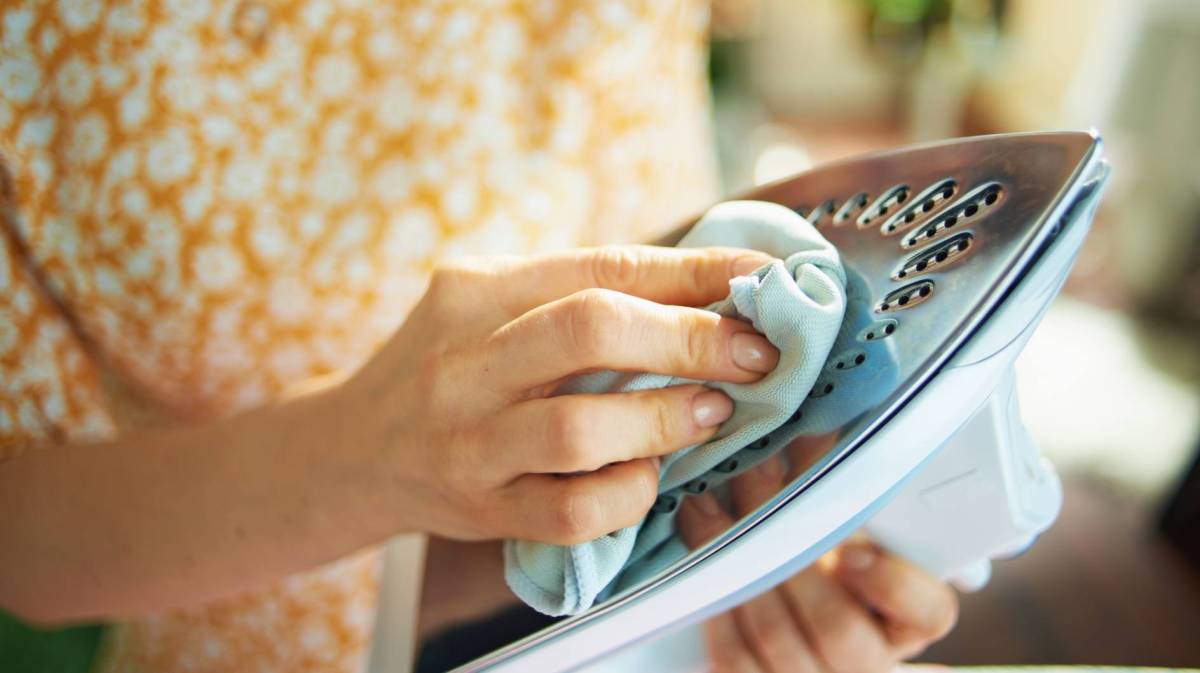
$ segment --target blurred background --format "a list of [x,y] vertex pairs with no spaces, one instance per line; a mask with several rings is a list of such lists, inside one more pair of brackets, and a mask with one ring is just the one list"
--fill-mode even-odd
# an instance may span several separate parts
[[960,627],[924,658],[946,664],[1073,663],[1200,666],[1200,329],[1200,1],[1177,0],[727,0],[715,6],[712,77],[725,191],[731,194],[838,157],[920,141],[1003,131],[1098,128],[1105,140],[1115,176],[1073,277],[1017,365],[1023,412],[1033,435],[1064,474],[1068,496],[1061,521],[1024,557],[998,565],[990,587],[965,599]]

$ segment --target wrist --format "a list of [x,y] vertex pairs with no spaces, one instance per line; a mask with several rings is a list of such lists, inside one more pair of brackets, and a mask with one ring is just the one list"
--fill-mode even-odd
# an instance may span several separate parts
[[395,423],[387,421],[391,414],[381,413],[382,401],[355,378],[350,378],[319,393],[318,408],[311,414],[314,423],[322,429],[313,431],[314,435],[323,434],[333,470],[345,476],[340,489],[352,516],[381,541],[399,534],[419,531],[419,517],[414,517],[419,487],[414,477],[419,471],[405,464],[407,433]]
[[354,407],[342,392],[343,382],[314,389],[308,386],[276,409],[275,420],[280,435],[290,438],[288,451],[305,465],[306,500],[313,502],[316,532],[329,544],[348,550],[379,542],[390,536],[389,513],[381,496],[376,454],[364,440]]

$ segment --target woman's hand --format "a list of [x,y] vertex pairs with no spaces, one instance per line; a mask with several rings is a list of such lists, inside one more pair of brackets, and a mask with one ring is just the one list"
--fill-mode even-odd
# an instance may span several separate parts
[[769,261],[752,251],[627,248],[582,251],[531,258],[495,258],[462,263],[435,273],[428,293],[390,342],[348,381],[220,420],[129,433],[98,445],[65,443],[0,463],[0,603],[30,621],[49,622],[134,615],[207,603],[328,562],[401,532],[422,530],[459,538],[512,537],[570,543],[605,534],[642,518],[653,499],[657,481],[654,457],[709,437],[730,413],[732,403],[721,394],[695,385],[650,392],[552,397],[558,383],[573,373],[599,368],[661,371],[703,379],[752,382],[774,367],[779,354],[748,325],[701,310],[662,304],[702,305],[726,296],[728,279]]
[[[899,662],[915,656],[948,633],[957,616],[957,596],[949,586],[902,559],[885,553],[867,540],[850,540],[771,591],[708,621],[703,628],[715,673],[882,673],[893,670]],[[731,494],[736,513],[728,514],[711,494],[687,498],[679,513],[679,528],[690,545],[697,546],[721,532],[782,488],[789,476],[783,462],[777,455],[731,482]]]
[[731,249],[675,249],[631,246],[584,250],[535,257],[470,259],[435,271],[428,292],[396,335],[339,393],[341,410],[351,415],[359,441],[378,457],[379,491],[388,494],[382,509],[395,518],[394,530],[421,530],[461,540],[506,537],[565,544],[585,541],[635,523],[645,516],[657,493],[658,456],[707,440],[732,413],[732,402],[722,393],[697,385],[615,394],[554,395],[560,384],[575,374],[601,369],[657,372],[705,380],[752,382],[775,367],[779,353],[748,324],[689,307],[708,304],[728,295],[728,280],[770,261],[763,254]]

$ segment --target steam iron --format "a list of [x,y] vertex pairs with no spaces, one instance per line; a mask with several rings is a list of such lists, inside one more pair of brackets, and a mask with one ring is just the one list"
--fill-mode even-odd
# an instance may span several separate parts
[[[824,373],[800,411],[826,414],[838,420],[822,451],[779,493],[705,546],[681,557],[661,572],[591,608],[462,667],[463,671],[554,671],[579,669],[619,649],[629,671],[629,646],[701,620],[760,593],[802,569],[854,531],[864,528],[882,545],[968,590],[986,584],[991,560],[1019,553],[1055,520],[1063,494],[1054,469],[1039,453],[1022,425],[1013,383],[1013,362],[1063,284],[1090,225],[1109,174],[1096,133],[1066,132],[985,136],[904,149],[830,164],[757,190],[742,197],[781,203],[801,213],[838,247],[849,274],[847,315]],[[608,670],[602,661],[587,670]]]

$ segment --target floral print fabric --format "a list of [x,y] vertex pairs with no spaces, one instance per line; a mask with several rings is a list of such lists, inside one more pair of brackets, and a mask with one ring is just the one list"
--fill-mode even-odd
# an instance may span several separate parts
[[[403,320],[436,260],[466,254],[547,250],[584,244],[649,239],[714,197],[705,82],[706,7],[692,0],[463,1],[261,0],[17,0],[0,7],[0,319],[0,461],[44,442],[112,435],[117,401],[99,381],[112,376],[174,413],[211,418],[267,401],[295,382],[357,365]],[[106,664],[108,671],[359,670],[370,639],[377,559],[368,553],[209,608],[141,620],[116,628]]]

